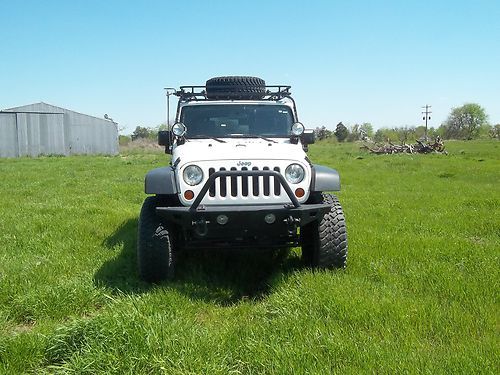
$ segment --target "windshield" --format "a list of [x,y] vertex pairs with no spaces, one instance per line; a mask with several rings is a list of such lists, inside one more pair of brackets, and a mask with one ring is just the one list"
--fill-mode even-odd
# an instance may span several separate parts
[[284,137],[290,136],[290,130],[293,123],[293,116],[290,108],[283,105],[267,105],[230,104],[226,105],[208,105],[186,106],[182,108],[180,121],[187,127],[186,138],[209,137],[226,137],[251,136]]

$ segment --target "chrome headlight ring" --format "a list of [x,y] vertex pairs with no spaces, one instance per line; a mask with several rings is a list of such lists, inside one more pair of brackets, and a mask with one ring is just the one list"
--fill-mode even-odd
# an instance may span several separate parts
[[295,164],[291,164],[286,168],[285,173],[285,177],[288,182],[292,184],[297,184],[303,181],[303,180],[305,176],[305,171],[303,167],[301,165],[294,163]]
[[186,184],[193,186],[197,185],[201,183],[203,179],[203,172],[201,168],[199,166],[195,165],[189,165],[184,169],[183,174],[183,178]]

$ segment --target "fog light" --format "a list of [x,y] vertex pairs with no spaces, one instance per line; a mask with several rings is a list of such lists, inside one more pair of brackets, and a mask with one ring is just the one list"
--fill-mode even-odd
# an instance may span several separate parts
[[275,222],[276,218],[276,216],[274,214],[270,213],[266,215],[265,215],[264,219],[267,224],[271,224]]
[[305,194],[305,193],[304,189],[300,188],[297,188],[295,191],[295,193],[296,197],[300,198],[304,196]]
[[184,193],[184,198],[187,200],[192,200],[194,197],[194,192],[190,190],[186,190]]
[[218,224],[223,225],[225,225],[228,221],[228,217],[225,215],[218,215],[216,220]]

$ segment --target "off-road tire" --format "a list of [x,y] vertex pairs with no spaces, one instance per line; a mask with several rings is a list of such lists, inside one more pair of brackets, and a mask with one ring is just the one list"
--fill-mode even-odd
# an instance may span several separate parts
[[243,76],[226,76],[222,77],[215,77],[206,81],[206,94],[208,99],[222,100],[227,99],[242,99],[255,100],[262,99],[266,92],[265,81],[257,77]]
[[316,221],[308,225],[301,229],[302,259],[307,266],[314,268],[345,268],[347,260],[348,247],[347,244],[347,234],[345,220],[342,208],[336,196],[324,193],[314,195],[309,199],[309,203],[327,203],[332,205],[331,210],[325,214],[320,222]]
[[137,257],[139,273],[140,278],[147,282],[158,282],[167,279],[173,278],[174,272],[173,236],[171,234],[171,229],[156,213],[156,208],[161,200],[159,197],[148,197],[144,201],[139,218],[138,227],[137,250]]

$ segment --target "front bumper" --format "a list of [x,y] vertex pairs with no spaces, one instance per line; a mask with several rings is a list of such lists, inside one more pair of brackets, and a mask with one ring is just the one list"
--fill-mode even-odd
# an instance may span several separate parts
[[[300,224],[298,226],[303,226],[315,220],[321,219],[323,215],[329,211],[331,207],[329,204],[310,204],[297,207],[286,205],[264,205],[242,206],[205,206],[201,207],[196,210],[192,210],[188,207],[156,207],[157,214],[183,226],[191,225],[196,222],[202,221],[215,224],[218,216],[223,215],[227,217],[224,223],[219,225],[222,227],[234,223],[245,226],[252,224],[257,224],[260,228],[264,223],[270,226],[281,221],[292,221]],[[273,214],[276,218],[273,223],[266,223],[265,218],[268,214]]]
[[[187,245],[199,243],[226,244],[240,246],[293,246],[298,244],[299,236],[297,229],[313,221],[322,219],[323,215],[331,209],[331,204],[300,204],[282,175],[275,171],[262,170],[258,171],[220,171],[211,175],[191,207],[156,207],[157,214],[182,228]],[[200,204],[205,195],[217,178],[231,176],[265,176],[264,175],[277,178],[291,202],[287,204],[244,205],[214,205],[204,206]]]
[[189,207],[156,207],[157,214],[178,225],[183,229],[188,245],[203,242],[217,244],[228,244],[238,246],[296,246],[298,242],[297,228],[319,219],[332,208],[327,204],[310,204],[297,207],[290,205],[231,206],[204,206],[192,211]]

